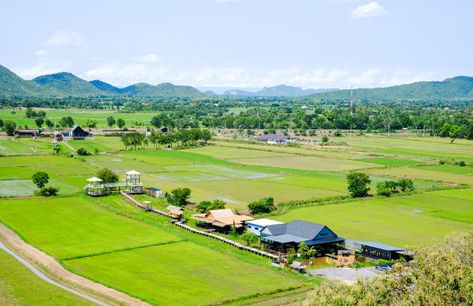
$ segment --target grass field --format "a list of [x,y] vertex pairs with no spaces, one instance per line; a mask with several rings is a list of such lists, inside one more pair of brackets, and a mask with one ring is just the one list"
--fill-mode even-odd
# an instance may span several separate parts
[[87,256],[100,253],[159,244],[179,240],[177,237],[149,226],[109,212],[89,201],[79,197],[71,197],[63,198],[59,197],[48,199],[31,199],[3,201],[0,205],[0,221],[16,231],[29,242],[49,254],[59,259]]
[[[129,113],[121,113],[117,111],[107,110],[95,110],[73,109],[46,109],[47,116],[51,121],[58,122],[63,117],[68,116],[72,116],[75,124],[84,125],[87,120],[97,120],[97,128],[106,128],[107,126],[106,118],[112,115],[115,119],[120,118],[125,120],[127,127],[134,127],[137,123],[145,126],[149,125],[150,120],[156,113],[147,112]],[[0,119],[15,121],[18,126],[27,126],[31,128],[36,127],[34,119],[26,118],[25,111],[27,109],[0,109]]]
[[[112,196],[101,199],[64,198],[46,199],[10,200],[0,204],[0,221],[16,231],[28,242],[59,259],[65,267],[74,272],[152,303],[170,305],[187,305],[216,304],[221,301],[300,286],[304,283],[295,277],[274,271],[267,260],[239,251],[221,243],[188,233],[172,227],[167,219],[140,212],[118,196]],[[146,223],[122,215],[136,214],[148,221]],[[231,271],[233,277],[228,277]]]
[[283,221],[299,219],[325,224],[344,238],[363,241],[372,240],[388,244],[400,246],[426,244],[438,242],[446,235],[455,231],[473,231],[473,189],[456,189],[458,190],[438,191],[399,197],[366,199],[359,201],[345,203],[293,209],[284,214],[273,218]]
[[13,256],[0,249],[0,305],[33,305],[56,306],[68,305],[72,306],[79,305],[96,305],[75,295],[46,282],[35,275],[27,268],[19,262]]

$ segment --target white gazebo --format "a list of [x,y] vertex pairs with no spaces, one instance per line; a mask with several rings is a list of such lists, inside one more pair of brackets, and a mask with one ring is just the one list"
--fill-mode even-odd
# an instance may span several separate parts
[[128,187],[127,192],[130,193],[143,193],[143,185],[141,182],[141,173],[134,170],[129,170],[131,171],[126,172],[126,184]]
[[87,180],[88,184],[85,187],[87,194],[91,195],[92,196],[99,196],[103,195],[104,190],[104,186],[102,183],[103,180],[99,178],[95,177],[93,177],[88,179]]

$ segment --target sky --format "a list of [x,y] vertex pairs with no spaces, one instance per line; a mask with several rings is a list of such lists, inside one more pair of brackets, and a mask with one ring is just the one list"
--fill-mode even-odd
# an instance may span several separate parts
[[139,82],[154,84],[165,82],[195,86],[201,89],[254,88],[284,84],[310,88],[382,87],[424,80],[440,80],[458,75],[473,75],[473,0],[467,0],[285,0],[142,0],[58,1],[54,0],[30,1],[3,1],[0,7],[0,63],[24,78],[31,79],[40,75],[66,71],[88,80],[100,79],[117,86],[124,86]]

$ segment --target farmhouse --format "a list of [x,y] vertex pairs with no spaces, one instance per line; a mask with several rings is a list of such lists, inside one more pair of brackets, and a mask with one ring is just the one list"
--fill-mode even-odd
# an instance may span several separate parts
[[73,127],[69,133],[69,137],[70,137],[75,140],[85,139],[86,138],[91,136],[92,135],[88,132],[82,129],[80,126],[77,125]]
[[282,224],[282,222],[274,220],[263,218],[264,219],[259,219],[246,222],[246,226],[248,231],[254,233],[255,235],[260,236],[261,230],[265,227],[270,225],[281,224]]
[[192,215],[192,219],[197,221],[204,225],[209,226],[215,229],[219,230],[226,231],[230,230],[233,225],[238,229],[243,228],[244,222],[252,220],[255,218],[245,215],[235,215],[231,209],[219,209],[217,210],[211,210],[207,213],[203,214],[196,214]]
[[382,244],[375,242],[361,242],[362,255],[373,258],[378,259],[395,260],[400,258],[406,252],[403,248]]
[[290,248],[297,248],[298,244],[302,242],[306,243],[309,246],[313,246],[319,250],[324,252],[328,252],[337,249],[339,244],[343,243],[344,239],[338,236],[331,230],[327,226],[300,220],[295,220],[288,223],[269,225],[264,228],[261,232],[261,242],[270,250],[281,252],[285,252]]
[[256,137],[256,140],[259,142],[270,144],[286,144],[291,141],[293,141],[293,139],[288,136],[275,134],[264,134]]

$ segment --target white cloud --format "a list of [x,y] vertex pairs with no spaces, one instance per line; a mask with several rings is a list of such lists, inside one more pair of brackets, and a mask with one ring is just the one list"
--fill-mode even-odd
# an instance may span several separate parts
[[17,70],[17,74],[20,76],[25,79],[30,79],[34,78],[38,76],[49,74],[65,71],[67,71],[70,66],[68,63],[65,63],[58,65],[51,66],[43,62],[39,62],[33,66],[26,68]]
[[161,60],[161,58],[156,54],[146,54],[148,55],[139,56],[137,59],[138,62],[149,63],[155,63]]
[[351,14],[353,19],[367,18],[380,16],[384,16],[388,14],[388,11],[376,1],[363,5],[361,5],[354,9]]
[[63,30],[58,30],[45,41],[44,44],[47,47],[64,47],[77,46],[81,46],[85,45],[85,39],[81,34],[74,32]]

